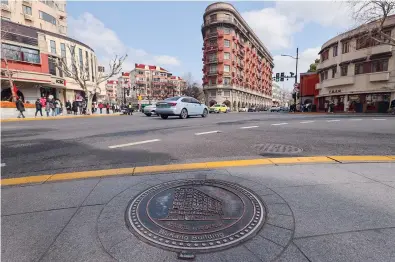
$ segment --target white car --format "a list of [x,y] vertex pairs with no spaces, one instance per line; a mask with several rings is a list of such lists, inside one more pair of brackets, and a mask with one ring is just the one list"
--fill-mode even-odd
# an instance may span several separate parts
[[170,116],[178,116],[182,119],[185,119],[190,116],[199,116],[205,117],[208,115],[209,111],[207,106],[201,103],[196,99],[191,97],[177,96],[175,97],[171,97],[157,103],[156,106],[156,113],[161,116],[162,119],[166,119]]
[[239,108],[239,112],[247,112],[248,110],[248,108],[242,107],[244,108]]
[[278,106],[273,106],[270,108],[270,112],[280,112],[281,108]]
[[145,115],[149,117],[154,114],[156,114],[156,104],[152,104],[154,105],[148,105],[144,107],[143,111]]

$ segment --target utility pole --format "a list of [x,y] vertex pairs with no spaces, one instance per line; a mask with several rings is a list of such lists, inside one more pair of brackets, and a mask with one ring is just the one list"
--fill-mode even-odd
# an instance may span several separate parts
[[[298,47],[296,50],[296,69],[295,74],[296,72],[295,77],[295,84],[299,83],[297,82],[298,70],[298,58],[299,60],[298,53]],[[296,107],[296,99],[297,95],[295,92],[295,97],[294,102],[295,106]],[[295,110],[297,109],[295,107]]]

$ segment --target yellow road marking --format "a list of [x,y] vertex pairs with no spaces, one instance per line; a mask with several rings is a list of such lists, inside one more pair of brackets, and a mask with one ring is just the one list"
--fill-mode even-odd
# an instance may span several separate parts
[[50,175],[28,176],[29,177],[9,178],[0,180],[1,186],[6,186],[39,183],[70,180],[77,179],[123,175],[135,175],[151,173],[176,171],[208,169],[262,165],[300,164],[307,163],[338,163],[335,161],[344,162],[395,162],[395,156],[314,156],[310,157],[298,157],[276,158],[266,158],[245,160],[223,161],[206,162],[196,163],[176,164],[149,166],[145,166],[102,170],[98,170],[75,172],[65,173]]
[[342,162],[377,162],[386,161],[384,162],[390,161],[394,161],[394,158],[391,158],[391,156],[327,156],[337,161]]

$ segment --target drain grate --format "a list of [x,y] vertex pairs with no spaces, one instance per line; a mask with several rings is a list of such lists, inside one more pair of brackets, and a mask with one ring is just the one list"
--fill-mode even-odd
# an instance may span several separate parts
[[304,150],[303,149],[293,146],[289,145],[279,144],[273,144],[270,143],[266,144],[260,144],[254,145],[254,149],[258,152],[257,153],[261,155],[266,154],[295,154],[300,153]]

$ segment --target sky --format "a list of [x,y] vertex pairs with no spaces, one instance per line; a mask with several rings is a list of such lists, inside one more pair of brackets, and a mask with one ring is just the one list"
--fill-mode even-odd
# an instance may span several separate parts
[[[201,28],[205,8],[212,2],[194,1],[175,2],[95,1],[67,1],[68,21],[68,35],[87,44],[94,49],[101,64],[106,66],[115,55],[121,55],[127,53],[128,57],[123,66],[123,71],[129,71],[133,69],[135,63],[158,65],[181,77],[190,72],[194,80],[201,84],[203,62],[202,61],[202,49],[203,43]],[[306,72],[310,64],[314,62],[322,45],[331,38],[353,26],[350,14],[344,2],[337,0],[331,1],[289,1],[251,2],[243,1],[231,2],[273,55],[275,67],[273,73],[288,72],[295,72],[295,60],[280,54],[285,54],[296,56],[296,48],[299,48],[299,67],[298,72]],[[288,90],[292,90],[294,79],[279,84]]]

